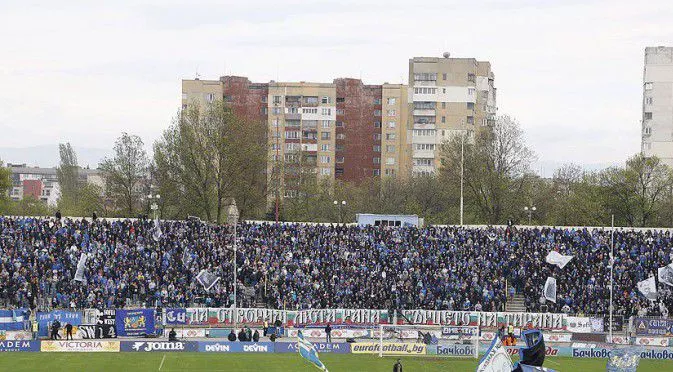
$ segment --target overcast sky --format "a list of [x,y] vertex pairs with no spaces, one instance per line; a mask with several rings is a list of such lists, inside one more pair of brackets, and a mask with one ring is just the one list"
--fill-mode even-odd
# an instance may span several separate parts
[[115,138],[124,130],[141,136],[149,148],[179,109],[182,78],[193,78],[197,70],[203,79],[215,79],[224,74],[248,76],[253,81],[265,82],[269,80],[330,82],[337,77],[361,77],[366,83],[407,82],[408,58],[415,56],[440,56],[446,50],[456,57],[473,57],[491,62],[495,77],[499,113],[513,115],[520,121],[529,143],[544,167],[569,161],[589,166],[619,163],[639,151],[644,47],[673,44],[673,2],[669,0],[638,2],[630,0],[605,1],[545,0],[498,1],[390,1],[349,0],[331,1],[109,1],[96,6],[89,2],[57,1],[40,3],[0,0],[0,147],[28,147],[70,141],[74,146],[110,149]]

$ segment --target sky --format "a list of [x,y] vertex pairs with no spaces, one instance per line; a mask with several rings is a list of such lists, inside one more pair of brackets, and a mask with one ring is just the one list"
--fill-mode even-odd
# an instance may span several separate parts
[[590,168],[619,164],[640,150],[640,128],[644,47],[673,44],[673,4],[670,0],[630,1],[552,0],[488,1],[381,1],[359,0],[319,1],[145,1],[141,0],[32,2],[0,0],[0,158],[21,162],[13,148],[40,148],[70,141],[78,149],[111,150],[115,138],[123,131],[140,135],[149,150],[181,106],[181,79],[193,79],[198,72],[202,79],[215,79],[224,74],[247,76],[253,81],[306,81],[329,82],[338,77],[360,77],[367,83],[407,83],[408,59],[414,56],[440,56],[447,50],[453,57],[470,57],[490,61],[494,72],[499,113],[517,117],[538,160],[533,166],[547,175],[558,165],[571,162]]

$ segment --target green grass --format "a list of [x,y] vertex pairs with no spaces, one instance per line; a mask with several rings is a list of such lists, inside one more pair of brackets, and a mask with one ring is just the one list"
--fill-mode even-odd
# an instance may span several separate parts
[[[99,371],[113,371],[132,372],[136,371],[189,372],[207,372],[230,371],[237,372],[306,371],[317,372],[317,369],[295,354],[228,354],[206,353],[160,353],[1,353],[0,358],[0,371],[40,371],[63,372],[82,371],[92,372]],[[391,371],[396,358],[392,357],[379,358],[373,355],[350,355],[322,354],[321,359],[326,365],[330,372]],[[423,357],[401,357],[405,372],[424,371],[475,371],[477,362],[473,359],[439,358]],[[545,366],[560,371],[605,371],[606,359],[576,359],[560,357],[546,358]],[[661,372],[671,370],[672,361],[641,360],[638,372]]]

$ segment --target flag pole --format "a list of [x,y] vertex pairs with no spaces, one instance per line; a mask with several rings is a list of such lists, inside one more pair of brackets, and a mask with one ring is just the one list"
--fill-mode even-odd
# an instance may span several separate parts
[[613,277],[614,255],[614,213],[611,219],[611,244],[610,267],[610,294],[609,317],[609,329],[610,343],[612,343],[613,337]]

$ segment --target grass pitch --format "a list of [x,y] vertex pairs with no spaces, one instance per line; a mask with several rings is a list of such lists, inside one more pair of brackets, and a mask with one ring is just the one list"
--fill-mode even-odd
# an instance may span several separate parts
[[[0,371],[51,371],[55,372],[90,371],[120,371],[124,372],[147,371],[174,372],[218,372],[222,371],[245,372],[318,371],[313,366],[296,354],[233,354],[201,353],[159,353],[3,353],[0,357]],[[396,358],[392,357],[379,358],[373,355],[353,355],[321,354],[321,359],[331,372],[391,371]],[[458,371],[474,371],[478,361],[472,359],[418,357],[401,357],[405,372]],[[560,371],[605,371],[606,359],[576,359],[561,357],[546,358],[545,366]],[[638,372],[660,372],[673,370],[672,361],[641,360]]]

